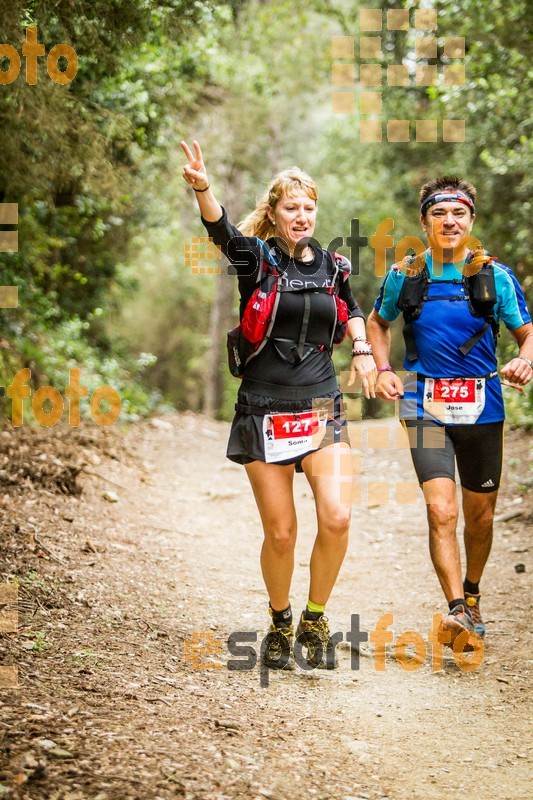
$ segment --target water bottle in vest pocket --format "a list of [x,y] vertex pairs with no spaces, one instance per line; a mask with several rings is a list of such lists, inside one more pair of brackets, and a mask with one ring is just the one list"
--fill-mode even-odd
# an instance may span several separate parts
[[333,337],[333,344],[338,344],[342,342],[346,336],[347,332],[347,324],[349,316],[348,307],[345,301],[336,294],[334,296],[336,307],[336,322]]

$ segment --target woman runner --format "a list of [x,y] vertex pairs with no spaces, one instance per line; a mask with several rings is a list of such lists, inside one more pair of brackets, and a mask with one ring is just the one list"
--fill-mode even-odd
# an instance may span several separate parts
[[188,160],[182,175],[195,192],[203,223],[211,237],[234,266],[238,277],[241,320],[251,295],[256,291],[265,257],[279,272],[279,301],[272,330],[255,355],[246,361],[226,457],[245,466],[265,532],[260,561],[269,598],[270,628],[261,651],[262,663],[271,668],[294,669],[293,650],[294,634],[290,595],[297,527],[293,490],[294,471],[304,472],[314,495],[318,527],[310,562],[309,600],[295,631],[310,666],[332,670],[338,665],[324,610],[346,553],[351,512],[351,488],[352,472],[349,440],[341,396],[331,358],[332,331],[336,320],[336,303],[331,287],[335,285],[348,310],[347,330],[352,341],[351,384],[359,374],[366,398],[375,397],[376,369],[370,346],[366,339],[364,315],[353,297],[348,280],[351,265],[343,257],[333,257],[312,242],[317,212],[317,186],[311,178],[296,167],[277,174],[253,212],[237,227],[233,226],[212,192],[199,143],[193,142],[194,154],[184,141],[180,142]]

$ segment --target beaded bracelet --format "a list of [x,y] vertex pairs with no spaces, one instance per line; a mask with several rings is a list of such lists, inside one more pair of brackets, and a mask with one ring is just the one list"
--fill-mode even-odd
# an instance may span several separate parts
[[354,357],[364,355],[372,356],[373,355],[372,350],[369,350],[365,351],[352,349],[351,353],[352,357]]

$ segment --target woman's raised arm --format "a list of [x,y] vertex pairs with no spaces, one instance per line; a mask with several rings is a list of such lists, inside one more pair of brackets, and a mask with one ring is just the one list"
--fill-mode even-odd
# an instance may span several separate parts
[[222,217],[223,213],[222,209],[210,187],[209,181],[200,146],[196,140],[192,141],[195,153],[193,154],[186,142],[182,140],[180,144],[186,155],[188,162],[183,169],[183,176],[185,180],[194,190],[200,211],[203,218],[209,222],[216,222]]

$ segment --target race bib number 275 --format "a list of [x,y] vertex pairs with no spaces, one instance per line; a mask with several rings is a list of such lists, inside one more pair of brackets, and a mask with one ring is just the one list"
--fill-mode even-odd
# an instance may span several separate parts
[[433,417],[445,424],[474,424],[482,413],[485,405],[485,378],[478,378],[438,379],[426,378],[424,386],[424,409]]

